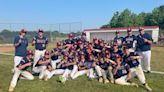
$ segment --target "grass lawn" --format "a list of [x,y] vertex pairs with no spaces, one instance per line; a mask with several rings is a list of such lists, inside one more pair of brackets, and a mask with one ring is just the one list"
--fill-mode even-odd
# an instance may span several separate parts
[[[51,79],[47,81],[42,81],[37,78],[36,76],[34,81],[20,80],[19,80],[15,90],[15,92],[146,92],[146,91],[141,85],[139,88],[127,86],[123,86],[112,84],[104,84],[100,83],[95,79],[92,81],[88,81],[88,79],[84,76],[82,76],[72,81],[67,81],[66,84],[62,84],[58,82],[57,83],[58,76],[55,76]],[[0,92],[7,92],[10,81],[12,77],[11,68],[12,70],[13,64],[13,56],[0,55]],[[152,50],[152,70],[163,71],[164,73],[164,58],[163,53],[164,55],[164,47],[153,47]],[[156,74],[146,74],[147,81],[152,88],[153,90],[153,92],[163,92],[164,88],[163,86],[164,84],[164,75]],[[136,79],[134,79],[134,81],[138,83],[140,82]],[[50,45],[49,50],[54,46],[52,45]]]

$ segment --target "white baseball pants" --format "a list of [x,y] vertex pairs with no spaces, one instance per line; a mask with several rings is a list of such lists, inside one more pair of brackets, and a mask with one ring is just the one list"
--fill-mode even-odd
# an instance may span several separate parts
[[145,82],[146,78],[145,80],[145,75],[144,74],[141,66],[139,65],[138,67],[132,68],[130,69],[132,74],[132,77],[133,79],[136,75],[142,84],[147,83]]
[[30,72],[26,71],[22,71],[18,69],[16,69],[14,73],[13,77],[10,84],[11,85],[14,87],[16,86],[18,79],[20,76],[21,74],[25,79],[29,80],[33,80],[34,78],[34,77]]
[[139,55],[144,57],[142,58],[144,59],[139,59],[141,65],[143,70],[150,71],[151,71],[151,51],[150,50],[148,51],[138,52]]

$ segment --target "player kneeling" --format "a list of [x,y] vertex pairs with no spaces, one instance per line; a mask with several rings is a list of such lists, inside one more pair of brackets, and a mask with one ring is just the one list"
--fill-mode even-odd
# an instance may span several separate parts
[[127,47],[126,47],[122,50],[124,50],[124,54],[125,54],[123,58],[124,62],[128,63],[130,67],[130,69],[132,73],[132,78],[136,76],[137,76],[140,81],[145,87],[148,91],[152,91],[152,90],[148,85],[146,82],[145,76],[143,72],[142,68],[138,60],[139,59],[143,58],[144,57],[140,56],[135,52],[129,52],[129,48]]
[[114,73],[115,82],[116,84],[123,85],[129,85],[138,87],[138,85],[137,84],[128,82],[131,78],[131,73],[129,65],[125,62],[123,62],[122,63],[121,58],[118,54],[116,57],[116,61],[117,65],[114,67],[114,71],[113,75]]
[[33,53],[30,49],[29,51],[28,49],[27,56],[22,59],[20,63],[16,66],[16,70],[15,71],[12,79],[10,84],[9,91],[10,92],[14,91],[14,89],[17,83],[19,77],[21,76],[25,79],[29,80],[33,80],[34,78],[34,77],[28,70],[29,67],[32,66],[33,60]]
[[45,51],[44,56],[39,59],[37,63],[33,69],[33,72],[38,73],[39,73],[39,79],[43,79],[47,81],[48,80],[48,76],[50,73],[51,70],[52,72],[52,67],[50,63],[51,59],[50,61],[50,55],[48,51]]

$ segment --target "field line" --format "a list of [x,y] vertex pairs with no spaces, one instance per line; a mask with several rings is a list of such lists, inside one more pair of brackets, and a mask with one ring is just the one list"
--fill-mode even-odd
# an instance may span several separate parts
[[5,55],[14,56],[14,54],[6,53],[0,53],[1,55]]
[[[164,72],[160,71],[151,71],[151,73],[158,74],[164,74]],[[6,53],[0,53],[1,55],[5,55],[14,56],[14,54]],[[145,70],[144,69],[144,71],[145,71]]]

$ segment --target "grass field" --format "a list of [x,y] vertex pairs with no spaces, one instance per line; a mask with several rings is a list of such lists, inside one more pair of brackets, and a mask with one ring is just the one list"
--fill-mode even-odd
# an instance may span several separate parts
[[[67,81],[66,84],[62,84],[58,82],[57,83],[58,76],[54,76],[53,78],[47,81],[42,81],[37,78],[36,76],[34,81],[20,80],[19,80],[15,90],[15,92],[146,92],[146,91],[140,84],[140,87],[139,88],[127,86],[121,86],[113,84],[104,84],[100,83],[95,79],[92,81],[88,81],[88,79],[84,76],[78,78],[72,81]],[[1,55],[0,56],[0,92],[7,92],[10,81],[12,77],[12,75],[11,70],[13,66],[13,56]],[[152,50],[152,70],[161,71],[163,71],[164,73],[164,55],[163,57],[164,51],[164,47],[153,47]],[[152,88],[153,90],[153,92],[163,92],[164,88],[163,86],[164,84],[164,75],[156,74],[146,74],[147,81]],[[136,79],[132,80],[137,83],[139,83],[140,82]],[[52,48],[53,46],[54,45],[49,45],[51,46],[47,48]]]

